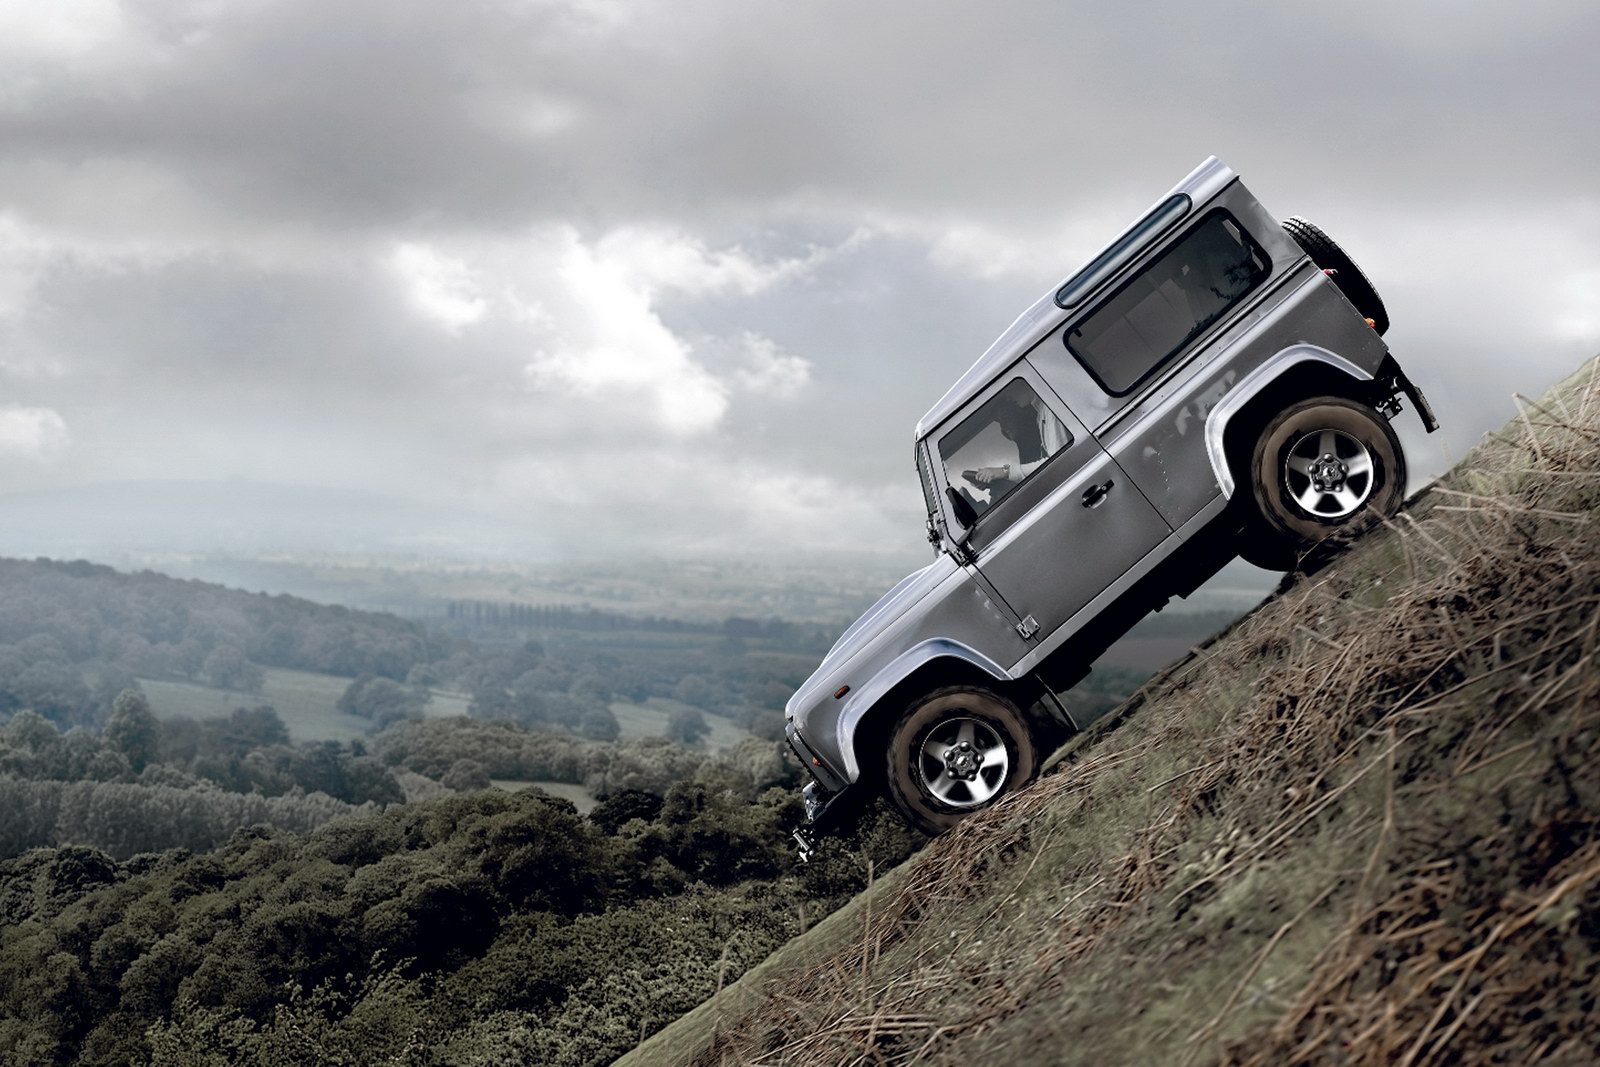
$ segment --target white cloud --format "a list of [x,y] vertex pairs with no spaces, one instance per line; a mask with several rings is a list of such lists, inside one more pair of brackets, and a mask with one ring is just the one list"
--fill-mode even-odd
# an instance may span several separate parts
[[51,0],[42,4],[16,2],[0,3],[0,54],[9,58],[30,57],[57,59],[80,56],[116,39],[127,27],[119,0]]
[[744,362],[734,370],[734,378],[742,388],[757,394],[785,397],[793,395],[809,383],[813,365],[806,359],[786,352],[771,339],[746,331],[739,339]]
[[390,266],[399,276],[415,308],[452,334],[483,319],[489,305],[482,295],[476,277],[464,261],[443,254],[424,244],[404,242],[395,249],[390,259]]
[[928,259],[937,267],[983,279],[1011,278],[1036,283],[1041,292],[1083,264],[1134,219],[1133,209],[1122,205],[1098,205],[1074,204],[1072,215],[1022,229],[1003,228],[971,221],[901,220],[888,224],[890,230],[928,241]]
[[535,352],[525,371],[537,387],[551,387],[600,402],[612,420],[634,421],[642,414],[675,435],[690,435],[709,429],[720,420],[728,405],[727,388],[692,357],[689,347],[664,324],[652,306],[650,291],[624,263],[600,253],[602,246],[590,248],[567,227],[555,235],[561,250],[555,279],[565,291],[540,301],[549,311],[558,336]]
[[12,216],[0,214],[0,321],[21,316],[31,301],[39,277],[47,257],[48,246],[41,236]]
[[751,295],[813,272],[823,263],[867,239],[866,230],[857,231],[839,245],[810,249],[805,255],[766,260],[755,258],[739,246],[712,250],[693,237],[671,230],[648,227],[625,227],[609,233],[596,244],[595,253],[648,294],[665,288],[696,296],[724,293]]
[[524,382],[540,400],[593,405],[597,422],[681,437],[703,434],[720,424],[736,392],[773,397],[790,396],[810,380],[811,363],[753,332],[690,341],[664,322],[658,304],[664,291],[691,297],[762,292],[802,277],[861,237],[794,257],[761,259],[738,247],[712,248],[698,240],[660,228],[621,227],[590,242],[569,225],[541,226],[517,238],[401,242],[387,260],[411,308],[457,336],[470,326],[493,335],[496,346],[525,344]]
[[[0,385],[0,400],[33,405],[7,414],[8,452],[45,453],[66,434],[18,411],[67,413],[71,445],[49,466],[7,462],[41,485],[134,476],[229,476],[380,485],[432,501],[494,481],[501,462],[529,464],[535,487],[585,493],[586,510],[543,509],[534,525],[592,534],[625,513],[628,534],[807,539],[849,529],[862,538],[916,538],[916,489],[902,445],[906,429],[1014,315],[1084,260],[1209,151],[1222,153],[1274,211],[1309,213],[1349,247],[1390,301],[1394,345],[1463,447],[1513,388],[1527,392],[1600,345],[1600,232],[1591,205],[1600,139],[1582,136],[1598,90],[1591,52],[1600,10],[1584,0],[1478,7],[1451,22],[1362,0],[1360,11],[1232,4],[1164,12],[1158,29],[1132,9],[1023,3],[983,8],[876,5],[667,5],[629,0],[496,0],[463,6],[370,0],[335,6],[304,0],[0,0]],[[908,517],[892,529],[870,525],[893,485]],[[1266,84],[1340,85],[1340,92],[1263,93]],[[991,53],[1009,57],[973,78],[949,76]],[[1356,152],[1335,128],[1383,150],[1382,167]],[[1053,62],[1064,34],[1076,41],[1073,63]],[[1208,120],[1180,106],[1200,86]]]
[[66,421],[52,409],[9,405],[0,408],[0,455],[8,454],[34,459],[45,458],[65,448],[71,440]]

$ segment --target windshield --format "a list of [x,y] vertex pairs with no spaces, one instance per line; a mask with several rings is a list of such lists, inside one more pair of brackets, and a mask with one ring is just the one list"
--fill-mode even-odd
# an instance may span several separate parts
[[1069,431],[1024,380],[1017,377],[939,440],[939,451],[948,483],[972,506],[974,514],[980,516],[1004,498],[1048,460],[1072,443]]

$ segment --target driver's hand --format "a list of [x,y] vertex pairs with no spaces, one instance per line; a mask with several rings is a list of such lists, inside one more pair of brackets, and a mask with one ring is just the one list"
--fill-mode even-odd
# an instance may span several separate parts
[[988,485],[994,481],[1006,480],[1008,476],[1008,469],[1003,466],[992,466],[977,469],[974,473],[974,480],[980,485]]

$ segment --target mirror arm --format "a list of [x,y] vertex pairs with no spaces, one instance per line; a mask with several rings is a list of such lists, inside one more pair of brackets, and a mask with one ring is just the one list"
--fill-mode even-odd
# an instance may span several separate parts
[[969,540],[978,517],[971,503],[961,496],[955,487],[946,485],[946,494],[955,517],[962,527],[959,532],[946,531],[952,554],[957,561],[965,565],[970,565],[975,561],[975,557],[968,544]]

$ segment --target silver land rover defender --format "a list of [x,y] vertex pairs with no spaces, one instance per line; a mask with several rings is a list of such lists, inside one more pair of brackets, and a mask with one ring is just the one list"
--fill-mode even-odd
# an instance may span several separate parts
[[884,791],[910,823],[933,834],[1028,782],[1038,771],[1044,740],[1084,726],[1060,698],[1133,623],[1174,595],[1187,596],[1235,555],[1277,570],[1396,511],[1405,493],[1407,463],[1391,423],[1406,396],[1430,433],[1438,427],[1432,411],[1381,340],[1389,321],[1375,289],[1350,258],[1318,228],[1302,219],[1275,220],[1224,162],[1206,160],[1092,260],[1022,314],[918,423],[914,451],[936,560],[899,583],[847,630],[786,707],[787,738],[813,779],[804,792],[812,827],[848,792]]

